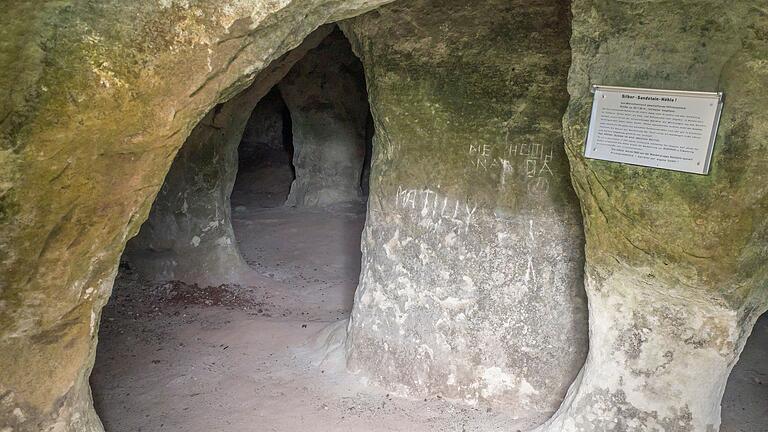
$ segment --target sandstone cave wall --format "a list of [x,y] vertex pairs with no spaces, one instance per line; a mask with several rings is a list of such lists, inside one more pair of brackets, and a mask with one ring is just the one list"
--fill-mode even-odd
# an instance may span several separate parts
[[[573,0],[573,61],[567,85],[571,98],[563,126],[575,189],[581,202],[586,232],[586,285],[590,309],[590,350],[585,367],[559,412],[540,432],[576,432],[614,430],[717,431],[720,425],[720,405],[726,381],[758,316],[768,307],[768,159],[762,157],[768,145],[768,112],[763,108],[768,101],[768,12],[764,1],[628,2]],[[588,160],[583,155],[592,97],[589,91],[591,84],[725,92],[725,103],[709,176],[702,176]]]
[[[586,232],[586,276],[592,319],[590,350],[585,368],[555,418],[540,430],[550,432],[664,429],[682,431],[717,430],[723,385],[755,317],[766,308],[766,213],[766,132],[768,15],[763,0],[658,2],[574,0],[570,102],[565,119],[565,136],[576,192],[581,200]],[[94,355],[101,307],[108,298],[122,248],[145,219],[175,155],[193,128],[214,106],[243,91],[265,66],[282,55],[319,25],[357,15],[387,2],[300,0],[281,5],[257,0],[190,2],[11,2],[0,16],[0,79],[0,282],[0,423],[21,432],[48,430],[88,432],[103,430],[92,408],[87,380]],[[542,138],[534,143],[555,143],[557,116],[542,115],[550,104],[559,112],[568,99],[555,78],[564,66],[550,43],[563,21],[545,21],[561,10],[567,23],[567,3],[483,2],[479,5],[403,3],[403,8],[372,14],[346,26],[366,64],[377,129],[369,223],[365,236],[366,267],[350,331],[350,365],[369,370],[380,363],[380,378],[410,392],[438,391],[472,401],[477,395],[509,401],[515,411],[546,403],[535,394],[520,398],[523,373],[507,380],[519,358],[499,354],[550,333],[545,320],[522,323],[507,314],[519,289],[535,287],[526,304],[541,305],[556,284],[539,282],[571,273],[573,245],[558,243],[563,252],[532,254],[530,274],[517,261],[543,239],[572,238],[569,194],[563,158],[551,159],[552,181],[540,201],[532,199],[544,186],[525,158],[506,159],[507,136]],[[583,160],[580,155],[590,103],[589,84],[594,83],[725,91],[727,99],[711,176],[699,177]],[[462,261],[446,263],[437,257],[436,246],[455,249]],[[396,10],[416,11],[435,20],[394,20]],[[511,183],[485,156],[508,163],[517,181]],[[551,274],[537,270],[537,262],[559,255]],[[377,364],[372,349],[408,338],[417,343],[386,345]],[[394,290],[376,282],[395,275]],[[411,114],[411,122],[389,115],[392,111]],[[537,231],[533,216],[554,230]],[[464,373],[440,376],[442,366]],[[578,317],[577,307],[556,317]],[[548,207],[557,210],[551,219],[541,217]],[[416,320],[416,309],[434,319]],[[481,5],[494,12],[481,20]],[[463,219],[456,203],[466,204]],[[481,251],[479,244],[501,245]],[[514,193],[496,193],[504,185]]]
[[149,216],[137,236],[127,243],[125,255],[127,261],[148,280],[178,280],[203,286],[237,283],[246,283],[253,272],[240,255],[232,226],[230,197],[238,171],[238,149],[252,113],[258,102],[290,69],[302,57],[328,35],[333,27],[327,26],[315,31],[298,47],[268,66],[253,85],[228,101],[216,106],[194,128],[177,155],[152,206]]
[[232,228],[229,198],[237,171],[237,147],[249,114],[241,106],[245,101],[243,97],[237,97],[213,109],[193,130],[177,155],[152,206],[152,210],[137,236],[127,242],[124,259],[147,280],[176,280],[206,286],[240,282],[250,269],[239,253]]
[[318,26],[363,13],[386,1],[355,1],[299,0],[284,4],[254,0],[196,1],[182,2],[11,2],[0,16],[0,60],[0,90],[4,96],[0,105],[0,288],[0,369],[4,374],[0,386],[0,420],[17,432],[52,430],[87,432],[103,430],[93,409],[87,381],[95,350],[101,308],[108,298],[123,248],[144,221],[176,153],[195,125],[215,106],[245,89],[267,65],[294,47]]
[[280,91],[290,110],[293,134],[295,178],[285,205],[304,207],[324,207],[346,202],[359,202],[362,197],[360,179],[365,157],[366,121],[369,111],[362,65],[352,52],[348,41],[338,29],[297,64],[279,85]]
[[587,347],[587,310],[582,283],[583,235],[577,200],[570,183],[560,123],[567,104],[566,78],[570,61],[569,40],[570,30],[568,4],[550,0],[527,1],[486,0],[478,2],[420,0],[393,4],[341,24],[365,67],[376,130],[367,221],[363,236],[363,269],[349,328],[347,351],[349,367],[396,391],[413,396],[439,395],[472,403],[484,400],[519,415],[540,418],[556,409],[583,362]]

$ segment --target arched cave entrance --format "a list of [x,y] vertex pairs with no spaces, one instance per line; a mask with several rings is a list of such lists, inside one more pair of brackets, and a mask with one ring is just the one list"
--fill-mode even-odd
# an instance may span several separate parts
[[[102,341],[93,378],[95,400],[109,430],[355,430],[528,430],[559,410],[540,431],[631,429],[716,429],[723,386],[757,312],[764,309],[764,192],[765,166],[739,152],[760,150],[764,124],[759,102],[768,88],[760,61],[764,15],[755,14],[755,2],[682,9],[672,2],[496,1],[421,0],[395,3],[363,15],[375,2],[294,2],[264,10],[209,2],[207,10],[174,3],[147,9],[130,2],[67,5],[56,44],[31,39],[35,55],[21,57],[34,92],[9,93],[20,108],[8,116],[18,145],[8,186],[22,186],[10,196],[14,252],[8,266],[12,291],[3,290],[2,350],[6,363],[0,381],[0,429],[101,431],[87,383],[97,338]],[[585,160],[580,153],[594,80],[650,87],[725,89],[742,99],[725,110],[712,177],[695,178]],[[363,270],[345,348],[349,368],[394,392],[378,391],[341,372],[341,326],[323,327],[347,307],[328,298],[331,290],[313,270],[348,265],[324,239],[352,231],[367,183],[360,152],[306,150],[324,139],[346,145],[351,135],[370,137],[373,122],[377,130],[365,233]],[[296,48],[275,59],[321,23],[358,16],[340,24],[366,68],[373,113],[317,99],[317,91],[292,92],[290,73],[339,31],[323,26]],[[293,166],[246,154],[237,161],[254,107],[279,93],[290,116]],[[755,370],[765,326],[761,320],[728,387],[731,395],[747,382],[760,391],[765,373]],[[141,219],[183,135],[187,136],[141,233],[129,245],[111,304],[99,318],[125,241]],[[724,431],[766,429],[732,412],[755,406],[725,395]],[[296,265],[297,251],[320,245],[319,260]],[[585,284],[590,295],[590,356],[577,379],[587,349]],[[327,112],[355,114],[355,128],[340,127],[350,115],[328,121]],[[325,83],[318,87],[349,98],[351,88]],[[333,55],[307,69],[341,64]],[[324,328],[315,345],[299,346]],[[746,401],[760,400],[760,392],[747,392]],[[571,396],[559,407],[572,380]]]
[[[188,411],[212,411],[221,400],[235,399],[253,407],[268,405],[272,394],[253,397],[253,389],[277,385],[278,375],[294,372],[291,365],[269,363],[284,342],[304,338],[330,323],[348,318],[360,273],[360,237],[365,218],[373,134],[363,69],[342,32],[336,26],[323,28],[296,51],[290,69],[283,63],[281,79],[265,92],[260,82],[212,110],[195,129],[179,153],[144,226],[126,249],[110,302],[105,308],[99,349],[92,378],[95,405],[107,430],[154,430],[182,422]],[[272,390],[298,398],[311,396],[298,378],[296,384]],[[220,386],[219,379],[233,380],[236,369],[245,374],[267,372],[260,378]],[[231,423],[250,424],[252,413],[242,417],[234,416]],[[216,429],[217,419],[207,429]],[[193,328],[205,329],[198,335]]]
[[[307,419],[329,409],[325,422],[345,417],[344,412],[389,406],[391,415],[409,411],[409,402],[385,395],[364,395],[362,403],[328,403],[327,381],[316,381],[316,372],[325,373],[323,360],[311,368],[290,357],[273,355],[286,344],[295,344],[322,323],[347,316],[359,269],[359,241],[362,196],[368,190],[367,177],[373,124],[367,108],[354,110],[358,134],[366,138],[355,152],[328,150],[327,141],[348,145],[349,131],[340,134],[323,115],[330,103],[317,100],[317,92],[335,85],[325,82],[313,89],[299,83],[323,62],[302,62],[313,53],[314,46],[270,89],[246,92],[218,106],[204,119],[178,157],[186,163],[173,168],[158,201],[166,208],[149,216],[149,234],[129,245],[126,260],[102,327],[102,345],[93,378],[96,405],[110,430],[156,429],[190,420],[210,430],[223,422],[204,413],[229,412],[225,424],[251,425],[256,411],[265,423],[291,430],[306,426]],[[569,366],[559,356],[548,359],[560,365],[558,390],[542,394],[520,386],[524,402],[532,393],[542,397],[535,404],[557,406],[584,353],[581,286],[556,280],[561,274],[579,274],[581,235],[577,215],[555,221],[535,212],[553,190],[571,200],[558,129],[564,98],[554,92],[543,95],[557,108],[503,121],[505,151],[496,160],[487,146],[467,143],[471,174],[482,180],[487,171],[499,170],[501,188],[515,188],[504,176],[516,173],[511,164],[518,158],[526,166],[524,191],[534,210],[524,224],[497,207],[494,222],[503,224],[479,241],[500,248],[495,253],[515,253],[500,259],[475,258],[478,274],[503,271],[503,267],[487,267],[491,261],[511,267],[524,260],[520,276],[543,300],[530,311],[493,291],[479,302],[486,313],[472,318],[491,327],[507,325],[522,311],[548,323],[561,318],[559,325],[515,329],[498,335],[485,346],[474,346],[465,353],[501,351],[521,364],[542,359],[526,358],[515,344],[523,331],[544,331],[526,344],[548,343],[540,350],[556,349],[553,336],[563,337],[569,350]],[[417,266],[450,269],[454,234],[468,232],[473,218],[483,217],[472,202],[474,195],[461,202],[427,189],[416,189],[388,183],[401,219],[416,218],[414,224],[447,236],[440,255],[421,244],[421,250],[405,252],[422,260]],[[442,376],[425,365],[437,361],[431,351],[437,341],[429,341],[415,356],[425,362],[382,371],[383,381],[415,381],[414,387],[439,388],[420,414],[433,407],[450,410],[441,397],[442,382],[419,382],[420,377]],[[737,430],[747,422],[758,428],[760,420],[731,415],[758,393],[739,394],[755,371],[738,366],[725,398],[724,430]],[[514,388],[499,367],[483,370],[479,379],[486,387],[474,393],[490,398]],[[546,419],[539,411],[522,420],[496,415],[469,415],[468,423],[484,427],[493,423],[527,428]],[[542,119],[552,120],[551,133],[535,136],[547,144],[514,142],[510,137],[531,134],[523,119]],[[409,246],[381,222],[376,243],[385,255],[400,253]],[[439,130],[443,107],[436,103],[415,119]],[[438,90],[414,87],[388,101],[395,112],[413,96]],[[387,356],[377,349],[352,355],[353,362],[372,363]],[[567,52],[563,33],[552,35],[550,59]],[[405,183],[424,174],[401,159],[406,168],[397,178]],[[559,59],[550,66],[555,82],[565,75],[567,60]],[[146,325],[168,311],[157,300],[173,305],[172,316],[158,326]],[[132,267],[143,267],[144,275],[174,281],[147,285]],[[238,142],[240,146],[207,148],[198,145],[213,140],[222,143]],[[350,380],[343,382],[346,399],[361,388]],[[541,240],[562,248],[539,256]],[[410,326],[426,328],[446,320],[437,317]],[[318,45],[344,40],[336,29]],[[238,154],[235,172],[210,161],[234,161]],[[287,400],[297,401],[290,416],[281,413]],[[410,261],[398,268],[407,287]],[[428,141],[423,129],[415,127],[407,133]],[[388,158],[397,161],[399,146],[390,144]],[[213,209],[214,219],[181,216],[204,213]],[[246,315],[218,314],[216,307],[242,312]],[[335,94],[349,96],[349,88],[338,84]],[[444,391],[456,391],[453,373]],[[556,313],[546,310],[545,304],[565,306]],[[450,324],[459,327],[466,318],[457,315]],[[511,244],[524,244],[524,254],[518,254]],[[479,380],[474,371],[467,373],[468,382]],[[242,105],[255,104],[245,117]],[[745,360],[755,348],[755,342],[749,343]],[[444,174],[446,190],[454,178]],[[547,368],[529,369],[535,377]],[[577,209],[572,200],[564,213]],[[458,301],[450,295],[448,310]],[[325,144],[307,152],[318,141]],[[518,242],[504,241],[511,234]],[[465,269],[473,264],[454,263]],[[416,150],[411,156],[426,158]],[[355,157],[338,160],[339,154]],[[378,121],[390,121],[384,113]],[[454,392],[453,399],[467,396]]]
[[295,178],[295,169],[293,165],[294,147],[292,129],[291,115],[276,85],[257,104],[247,122],[238,149],[238,171],[231,198],[233,211],[238,212],[248,205],[267,208],[283,206],[286,202],[292,182]]

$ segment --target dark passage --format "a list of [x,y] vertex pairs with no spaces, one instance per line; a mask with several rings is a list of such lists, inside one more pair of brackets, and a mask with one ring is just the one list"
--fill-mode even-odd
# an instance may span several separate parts
[[722,419],[721,432],[741,432],[764,431],[768,430],[768,313],[764,313],[758,320],[728,380],[722,404]]
[[[295,177],[295,172],[292,160],[294,154],[291,115],[277,87],[274,87],[256,106],[250,116],[238,148],[238,171],[235,185],[232,194],[232,201],[246,204],[251,203],[258,207],[278,207],[284,204],[290,190],[290,186]],[[233,208],[237,209],[234,203]]]

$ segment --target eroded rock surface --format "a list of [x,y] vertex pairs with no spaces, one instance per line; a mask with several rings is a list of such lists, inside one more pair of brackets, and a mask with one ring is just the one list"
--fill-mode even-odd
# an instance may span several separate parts
[[239,282],[249,270],[239,253],[232,229],[229,198],[237,171],[237,148],[247,115],[239,109],[242,97],[236,97],[213,110],[196,126],[177,155],[154,203],[148,219],[143,225],[138,235],[128,242],[124,256],[127,261],[148,280],[177,280],[204,286]]
[[11,2],[0,15],[0,64],[0,91],[4,96],[0,106],[0,221],[0,372],[0,428],[11,427],[15,432],[64,431],[92,432],[102,429],[92,408],[87,379],[92,364],[101,308],[109,295],[119,259],[127,239],[136,234],[178,150],[194,126],[216,105],[245,89],[262,69],[298,44],[318,26],[360,14],[386,2],[377,0],[301,0],[289,2],[250,0],[157,2]]
[[361,198],[361,174],[365,157],[366,125],[369,110],[362,66],[352,52],[348,41],[338,29],[299,62],[279,85],[280,91],[290,110],[293,134],[295,177],[286,205],[304,207],[325,207],[344,202],[359,202]]
[[[585,303],[582,291],[582,231],[563,151],[561,117],[570,97],[564,131],[574,184],[582,203],[587,237],[586,287],[591,306],[590,351],[585,365],[558,413],[541,432],[631,431],[714,431],[719,425],[719,404],[726,378],[756,317],[768,305],[768,177],[765,154],[768,137],[768,12],[763,1],[620,2],[605,0],[485,0],[478,2],[410,0],[344,24],[366,66],[377,132],[367,227],[364,236],[365,260],[347,345],[348,365],[403,393],[496,402],[524,417],[548,413],[557,406],[586,353]],[[226,119],[210,111],[257,82],[278,82],[266,69],[320,25],[358,15],[387,2],[382,0],[178,1],[6,2],[0,18],[0,333],[0,431],[100,432],[102,428],[93,410],[88,385],[102,306],[108,298],[122,249],[144,221],[180,146],[203,117],[200,133]],[[711,174],[705,177],[584,160],[581,155],[594,84],[724,91],[727,97]],[[573,15],[573,60],[567,93],[564,85],[569,61],[570,7]],[[219,197],[227,182],[216,179],[206,196]],[[215,220],[200,216],[196,230]]]
[[[585,217],[587,245],[586,287],[590,302],[590,351],[584,368],[560,411],[541,431],[551,432],[622,431],[717,431],[720,424],[720,403],[728,376],[759,313],[765,310],[768,291],[768,217],[768,165],[764,156],[768,134],[768,114],[763,107],[768,103],[768,14],[762,1],[725,2],[717,1],[678,3],[577,0],[573,1],[573,64],[569,78],[570,105],[565,120],[565,134],[575,185]],[[710,176],[700,176],[583,159],[582,155],[591,105],[590,84],[724,92],[726,99]]]
[[472,403],[482,401],[497,403],[519,416],[537,417],[554,412],[582,364],[587,348],[585,295],[582,287],[583,241],[578,205],[569,181],[560,123],[568,100],[565,83],[570,58],[568,5],[558,1],[416,1],[393,4],[342,24],[365,67],[376,129],[367,224],[363,236],[363,269],[349,329],[347,351],[349,367],[390,388],[412,396],[439,395]]
[[315,31],[298,47],[268,66],[250,87],[228,101],[218,105],[197,124],[178,153],[153,204],[150,214],[137,236],[126,245],[126,259],[148,280],[177,280],[203,286],[245,282],[253,272],[241,257],[232,227],[230,197],[238,169],[238,149],[254,108],[264,95],[310,50],[316,47],[331,31],[331,25]]

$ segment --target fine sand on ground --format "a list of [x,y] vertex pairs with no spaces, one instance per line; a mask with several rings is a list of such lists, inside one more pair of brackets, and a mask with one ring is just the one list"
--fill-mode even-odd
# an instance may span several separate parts
[[[291,209],[280,206],[286,195],[285,182],[290,180],[290,170],[273,168],[241,174],[233,199],[233,225],[246,262],[276,285],[255,287],[229,286],[203,288],[176,283],[148,284],[123,265],[111,300],[103,314],[97,358],[91,381],[97,410],[108,432],[318,431],[382,432],[387,431],[515,431],[528,429],[532,423],[508,417],[502,409],[454,404],[437,397],[420,400],[403,399],[365,383],[363,378],[345,372],[343,358],[343,335],[359,273],[360,261],[359,240],[364,218],[363,206],[338,207],[329,211]],[[729,382],[723,406],[723,432],[768,432],[768,319],[760,320]]]

